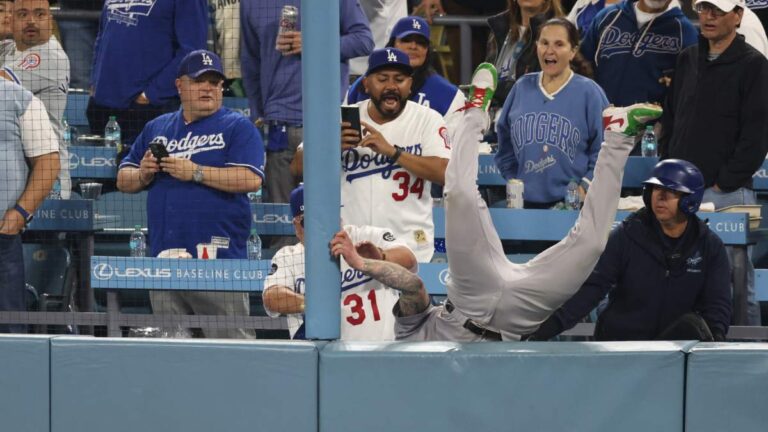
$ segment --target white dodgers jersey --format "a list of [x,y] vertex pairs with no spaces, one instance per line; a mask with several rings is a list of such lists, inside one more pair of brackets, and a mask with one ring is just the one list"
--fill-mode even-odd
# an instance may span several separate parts
[[[419,262],[429,262],[434,252],[434,226],[432,216],[431,182],[418,177],[396,164],[392,164],[388,157],[376,153],[368,148],[357,147],[342,152],[342,219],[349,224],[390,227],[398,238],[411,248]],[[404,148],[404,152],[426,157],[450,158],[450,146],[447,129],[443,118],[434,110],[408,100],[403,111],[395,120],[382,124],[375,123],[368,114],[369,99],[358,103],[361,120],[375,127],[390,144]]]
[[[341,340],[385,341],[394,340],[395,319],[392,310],[399,298],[399,292],[353,269],[342,258],[340,267],[341,273]],[[304,247],[302,243],[280,249],[272,261],[272,269],[264,284],[265,288],[276,285],[286,287],[301,295],[305,294]],[[375,227],[346,225],[344,228],[350,236],[352,243],[356,244],[363,241],[367,241],[384,250],[400,246],[407,247],[404,243],[397,240],[390,230]],[[299,314],[288,315],[288,326],[292,338],[303,334],[303,316]],[[280,315],[267,309],[267,313],[272,317]]]

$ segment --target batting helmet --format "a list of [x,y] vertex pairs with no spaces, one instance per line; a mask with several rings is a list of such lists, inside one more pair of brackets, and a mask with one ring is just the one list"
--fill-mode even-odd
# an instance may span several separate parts
[[651,177],[644,181],[643,199],[646,207],[650,209],[651,205],[651,192],[653,186],[659,186],[667,189],[681,192],[684,194],[679,201],[679,207],[682,212],[687,215],[695,214],[698,210],[702,200],[705,188],[703,176],[698,168],[688,161],[677,159],[666,159],[658,163],[654,168],[651,174]]

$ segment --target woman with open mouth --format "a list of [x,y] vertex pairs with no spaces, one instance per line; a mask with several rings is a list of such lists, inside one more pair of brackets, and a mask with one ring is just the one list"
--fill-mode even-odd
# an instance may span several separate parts
[[543,24],[536,38],[537,54],[541,71],[527,74],[518,79],[507,97],[497,125],[499,148],[495,161],[504,178],[522,180],[524,184],[524,208],[550,208],[559,204],[564,198],[568,184],[572,181],[577,182],[582,201],[590,185],[596,160],[603,138],[602,111],[609,105],[603,89],[588,77],[592,71],[578,52],[579,35],[574,25],[564,18],[553,18]]

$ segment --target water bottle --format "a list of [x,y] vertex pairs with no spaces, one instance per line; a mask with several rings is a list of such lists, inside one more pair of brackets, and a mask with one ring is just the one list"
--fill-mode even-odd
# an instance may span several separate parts
[[249,260],[261,260],[262,254],[262,243],[261,239],[257,233],[256,229],[252,229],[249,237],[247,243],[247,252]]
[[146,240],[145,236],[141,230],[141,225],[136,225],[134,230],[131,235],[129,244],[130,248],[131,257],[142,257],[146,256]]
[[54,183],[51,190],[48,195],[46,199],[52,199],[56,200],[61,199],[61,185],[60,180],[56,179]]
[[67,147],[71,146],[72,142],[72,138],[71,129],[66,119],[66,117],[65,116],[62,120],[62,130],[63,138],[64,142]]
[[261,189],[255,192],[251,192],[247,193],[248,201],[249,199],[250,204],[258,204],[262,202],[262,193]]
[[565,199],[565,206],[567,210],[580,210],[580,204],[579,184],[575,179],[571,179],[567,187]]
[[657,142],[655,134],[652,125],[647,125],[641,141],[641,153],[643,157],[657,157]]
[[105,128],[104,135],[104,146],[116,148],[120,146],[121,138],[121,130],[115,116],[110,116]]

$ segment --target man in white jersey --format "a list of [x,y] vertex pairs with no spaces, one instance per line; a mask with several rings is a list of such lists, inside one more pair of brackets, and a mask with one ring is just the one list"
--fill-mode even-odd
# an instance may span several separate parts
[[[379,281],[351,268],[345,261],[341,260],[340,264],[342,276],[341,299],[341,340],[394,340],[395,318],[392,311],[400,296],[398,291],[386,286]],[[303,185],[291,192],[290,202],[295,232],[301,243],[281,248],[273,258],[271,270],[264,284],[263,298],[265,309],[270,316],[287,315],[291,339],[304,339],[303,319],[305,286],[305,270]],[[374,259],[392,262],[415,271],[418,265],[415,256],[405,244],[397,240],[389,230],[375,227],[346,225],[333,239],[346,238],[360,254]]]
[[370,99],[358,103],[363,137],[346,122],[342,123],[342,219],[350,224],[388,227],[413,250],[419,262],[429,262],[434,252],[434,228],[432,214],[431,183],[444,184],[450,151],[447,128],[443,119],[436,111],[408,100],[411,89],[413,71],[407,55],[394,47],[373,51],[369,58],[369,66],[362,84]]
[[29,90],[42,101],[45,106],[58,141],[61,170],[59,175],[61,194],[61,198],[69,198],[71,190],[71,179],[69,171],[69,153],[63,139],[62,121],[66,104],[69,84],[69,59],[56,38],[52,36],[53,22],[48,0],[17,0],[14,7],[13,24],[13,33],[15,48],[6,56],[1,75]]
[[340,253],[352,267],[397,289],[403,293],[393,312],[396,316],[396,338],[400,340],[446,340],[464,342],[490,340],[516,340],[534,330],[557,308],[573,295],[590,274],[604,248],[615,217],[622,180],[623,168],[634,143],[633,136],[644,122],[660,116],[661,108],[641,103],[625,108],[610,108],[604,111],[605,139],[596,164],[594,180],[575,225],[564,239],[525,264],[508,262],[486,205],[477,191],[478,148],[477,143],[489,122],[487,112],[497,81],[495,67],[484,62],[476,70],[462,125],[454,133],[455,144],[446,176],[445,196],[447,253],[451,277],[447,287],[448,299],[444,306],[430,306],[421,279],[388,263],[362,258],[343,240],[331,245],[333,253]]

